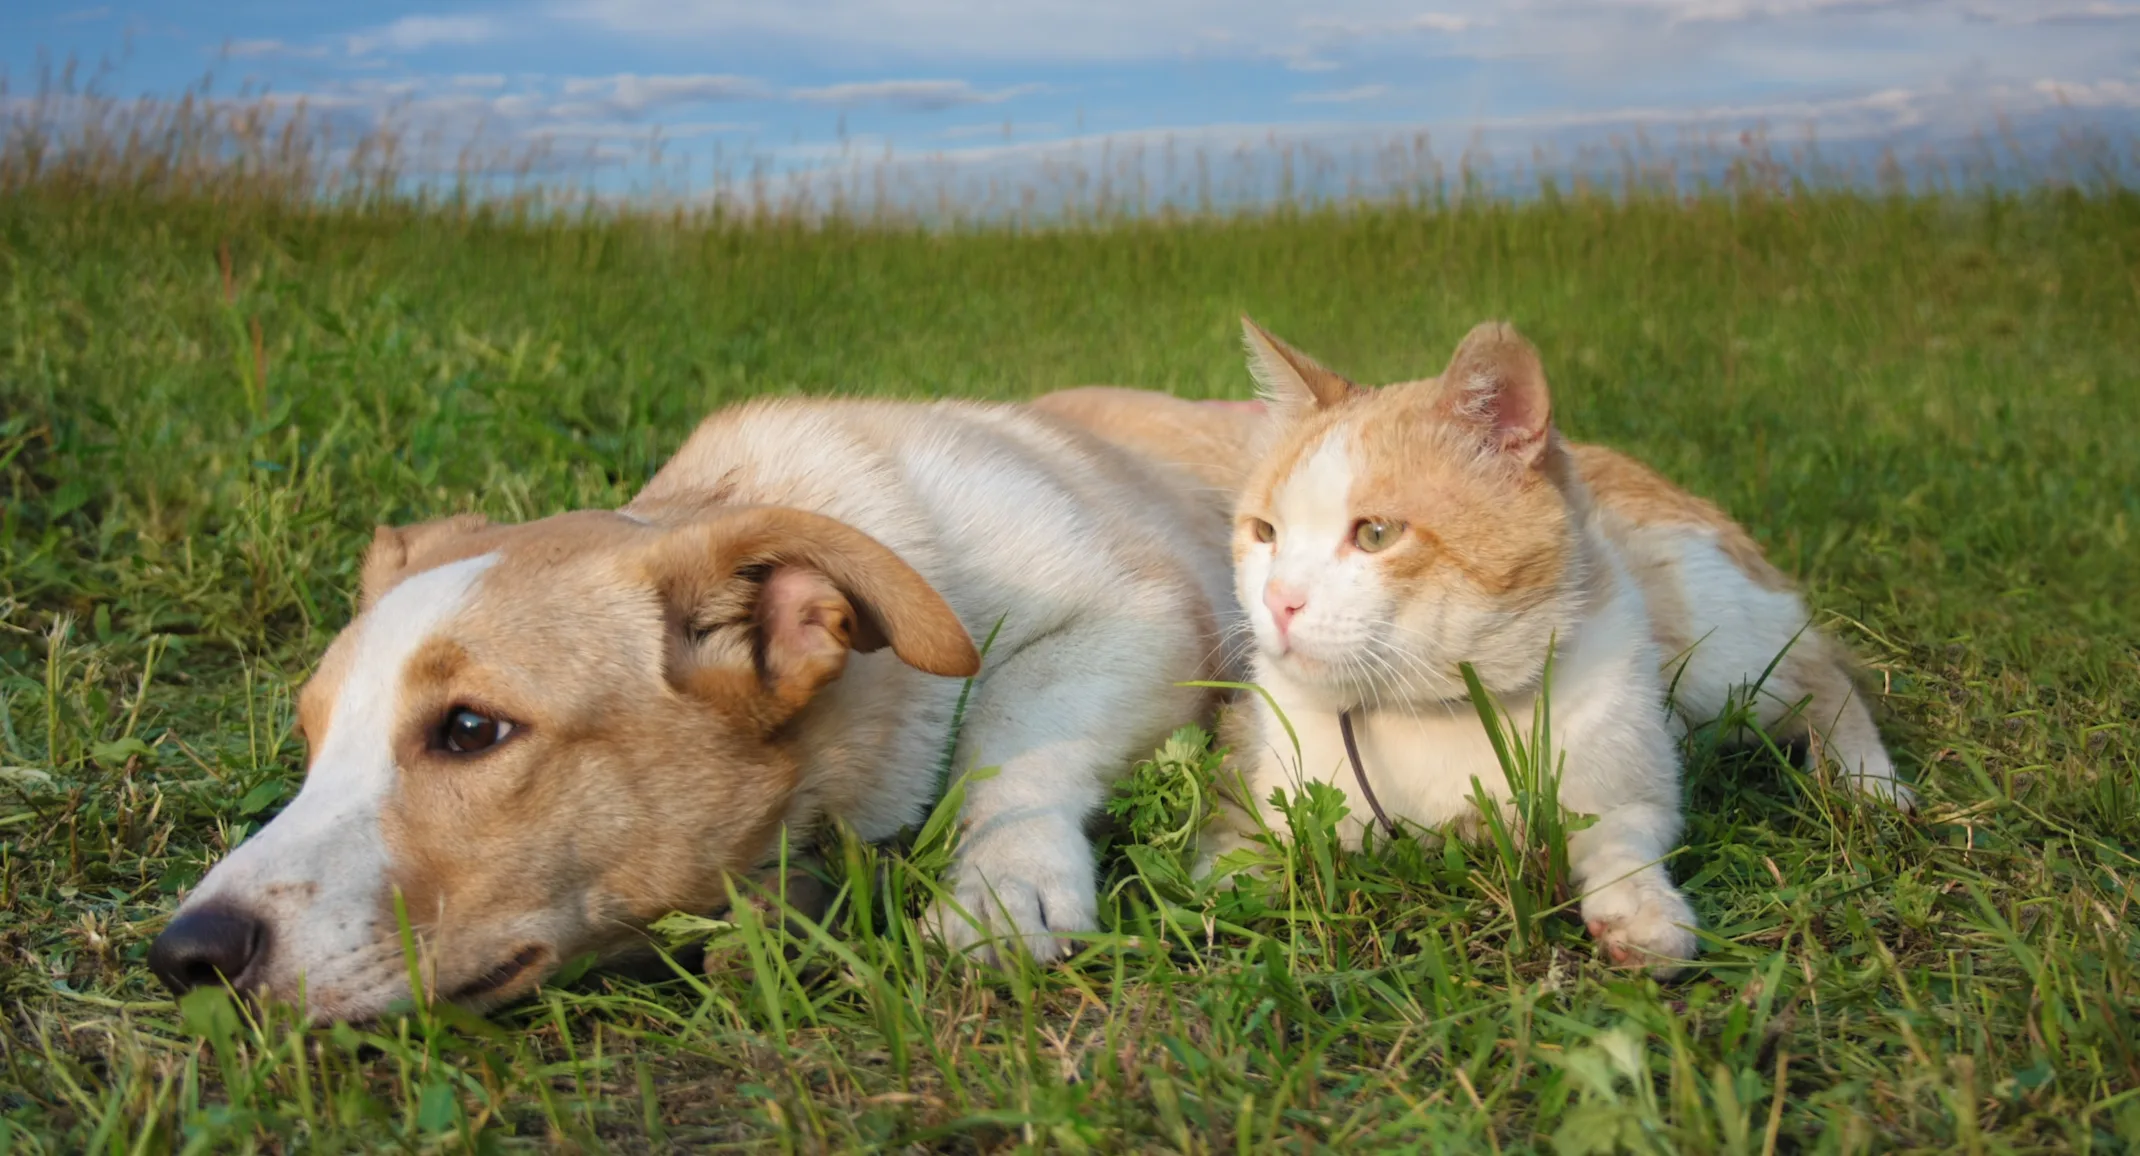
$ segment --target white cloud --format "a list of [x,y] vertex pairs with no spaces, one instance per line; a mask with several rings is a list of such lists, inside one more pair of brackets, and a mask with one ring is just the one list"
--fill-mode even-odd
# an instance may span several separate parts
[[751,122],[686,122],[656,126],[630,121],[564,121],[542,125],[538,131],[541,136],[558,140],[592,140],[599,141],[646,140],[657,136],[665,140],[686,140],[715,135],[752,131],[761,126]]
[[2092,83],[2040,80],[2028,85],[1999,83],[1967,89],[1940,83],[1919,87],[1893,87],[1817,99],[1793,99],[1684,106],[1651,105],[1550,111],[1538,114],[1481,119],[1477,127],[1488,130],[1690,127],[1694,128],[1817,127],[1823,140],[1876,140],[1904,130],[1941,127],[1954,139],[1988,126],[1981,113],[1991,109],[2008,116],[2031,117],[2054,112],[2062,105],[2140,111],[2140,84],[2115,80]]
[[1647,6],[1664,15],[1673,24],[1736,23],[1804,17],[1847,15],[1932,6],[1938,0],[1645,0]]
[[314,58],[324,56],[326,50],[312,46],[294,45],[278,39],[241,39],[227,42],[223,48],[223,54],[231,59],[251,59],[281,57],[293,57]]
[[110,18],[113,11],[108,5],[61,12],[49,18],[51,24],[69,24],[99,22]]
[[1448,33],[1456,33],[1465,31],[1477,26],[1479,22],[1464,16],[1438,12],[1428,12],[1414,18],[1411,26],[1420,30]]
[[[1813,21],[1928,10],[1966,17],[1971,10],[1953,0],[1546,0],[1522,5],[1519,9],[1534,18],[1549,14],[1556,18],[1591,16],[1646,16],[1669,27],[1711,24],[1724,25],[1782,21]],[[2037,0],[1984,0],[1991,5],[2032,6]]]
[[[1516,157],[1527,156],[1530,142],[1572,134],[1572,139],[1604,141],[1621,132],[1642,129],[1666,140],[1676,130],[1717,133],[1734,140],[1741,130],[1768,129],[1781,137],[1800,127],[1816,127],[1823,141],[1881,141],[1897,131],[1939,125],[1959,133],[1984,127],[1965,106],[1971,97],[2021,119],[2055,114],[2062,105],[2140,111],[2140,82],[2113,80],[2090,84],[2042,80],[2029,84],[2000,84],[1968,93],[1941,84],[1918,88],[1884,88],[1821,99],[1759,101],[1690,107],[1642,105],[1554,109],[1525,115],[1444,119],[1431,122],[1286,122],[1180,125],[1045,139],[983,144],[909,155],[904,159],[936,165],[1067,162],[1109,153],[1124,157],[1140,150],[1155,156],[1170,148],[1201,149],[1216,155],[1300,145],[1336,150],[1358,144],[1404,143],[1423,132],[1440,141],[1459,141],[1478,133]],[[853,148],[835,144],[807,144],[775,151],[782,156],[815,159],[850,154]]]
[[2042,25],[2113,23],[2140,19],[2140,4],[2095,2],[2064,7],[2054,7],[2038,11],[2030,16],[2025,22]]
[[[359,78],[348,82],[342,87],[348,92],[359,97],[382,97],[390,99],[406,98],[425,90],[426,84],[416,79],[408,78],[390,79]],[[470,97],[455,97],[454,99],[481,99]]]
[[[1276,0],[863,0],[547,0],[549,11],[561,18],[628,35],[711,40],[781,39],[814,53],[836,56],[906,54],[916,59],[1071,60],[1169,59],[1183,53],[1264,56],[1311,33],[1297,4]],[[1415,0],[1336,0],[1319,6],[1318,16],[1371,26],[1407,26],[1420,30],[1472,27],[1497,7],[1489,0],[1466,0],[1423,14]]]
[[490,112],[502,118],[513,121],[544,115],[548,109],[542,98],[532,94],[510,94],[491,98],[488,107]]
[[1388,95],[1391,91],[1388,85],[1370,84],[1341,90],[1301,93],[1291,99],[1296,103],[1353,103],[1374,100]]
[[1030,137],[1061,132],[1061,126],[1052,122],[1018,123],[1007,121],[953,126],[938,131],[937,136],[947,140],[975,139],[993,136],[1007,141],[1019,136]]
[[1481,27],[1486,21],[1463,15],[1441,12],[1428,12],[1394,20],[1380,21],[1361,21],[1324,17],[1308,17],[1301,20],[1303,30],[1313,33],[1330,33],[1343,38],[1352,39],[1426,32],[1453,35]]
[[[1328,60],[1327,46],[1402,37],[1448,38],[1496,31],[1511,49],[1534,44],[1541,34],[1578,41],[1591,30],[1636,25],[1656,30],[1682,26],[1825,19],[1924,9],[1961,13],[1954,0],[1445,0],[1425,8],[1415,0],[1321,0],[1310,8],[1284,0],[778,0],[545,0],[549,12],[562,19],[632,36],[719,40],[782,39],[805,52],[842,59],[904,55],[923,60],[965,59],[1078,61],[1167,59],[1183,55]],[[2039,5],[2047,0],[1977,0],[2007,7]],[[2124,4],[2132,0],[2068,0],[2085,4]]]
[[573,78],[564,81],[563,92],[568,96],[587,98],[587,106],[601,109],[615,115],[634,116],[653,109],[678,105],[753,98],[766,95],[766,88],[755,79],[726,74],[644,75],[626,73],[607,77]]
[[748,78],[716,75],[577,77],[558,83],[482,73],[421,79],[351,78],[275,98],[276,106],[289,110],[301,102],[311,113],[357,135],[381,128],[406,130],[445,150],[466,145],[513,148],[544,142],[601,152],[617,144],[642,149],[656,139],[674,142],[755,130],[757,124],[722,120],[665,121],[650,114],[764,90]]
[[[1926,70],[1908,79],[1923,80],[1979,57],[1997,60],[2007,45],[1987,36],[1963,46],[1951,34],[1984,17],[2010,22],[2122,19],[2140,0],[1427,0],[1319,0],[1309,7],[1290,0],[690,0],[542,0],[546,12],[569,26],[596,28],[630,38],[715,46],[778,44],[783,52],[842,66],[887,62],[1085,63],[1223,59],[1278,62],[1296,71],[1326,71],[1405,56],[1461,54],[1494,61],[1522,61],[1544,73],[1566,63],[1605,78],[1618,69],[1620,90],[1717,66],[1712,49],[1723,45],[1749,56],[1767,39],[1811,41],[1845,64],[1889,51],[1905,40]],[[1884,74],[1868,66],[1851,78],[1862,83]],[[1779,74],[1759,79],[1792,84],[1795,78]]]
[[692,121],[668,124],[661,127],[661,134],[665,139],[684,140],[710,136],[759,131],[763,126],[757,122],[709,121]]
[[914,111],[933,111],[962,106],[1000,103],[1040,89],[1038,85],[1022,85],[991,91],[981,90],[962,80],[894,80],[886,81],[837,84],[823,87],[793,89],[788,94],[791,98],[805,102],[850,107],[869,104],[881,104]]
[[414,52],[433,47],[484,43],[497,38],[503,31],[502,26],[488,17],[415,15],[401,18],[379,28],[347,37],[346,50],[352,55],[361,56],[380,51]]
[[2058,104],[2072,107],[2098,109],[2140,109],[2140,83],[2115,79],[2089,83],[2073,83],[2050,80],[2038,80],[2033,87],[2034,91]]
[[1947,0],[1606,0],[1593,2],[1592,12],[1648,13],[1662,18],[1667,27],[1709,24],[1723,25],[1795,20],[1802,23],[1892,14],[1913,16],[1952,16],[1967,22],[2041,26],[2140,20],[2140,4],[2127,0],[2083,0],[2061,3],[2056,0],[1977,0],[1971,4]]

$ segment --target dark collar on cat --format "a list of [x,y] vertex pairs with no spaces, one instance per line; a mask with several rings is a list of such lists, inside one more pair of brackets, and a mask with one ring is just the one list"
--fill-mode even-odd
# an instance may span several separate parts
[[1389,837],[1395,838],[1397,834],[1396,828],[1380,804],[1369,784],[1357,746],[1351,719],[1351,710],[1339,712],[1338,722],[1347,755],[1358,785],[1379,823]]

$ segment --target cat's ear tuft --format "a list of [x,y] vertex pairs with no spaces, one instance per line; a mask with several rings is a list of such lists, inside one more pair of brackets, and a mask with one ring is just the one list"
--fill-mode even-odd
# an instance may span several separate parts
[[1526,466],[1535,464],[1544,453],[1551,424],[1551,398],[1541,361],[1534,347],[1506,322],[1485,322],[1473,328],[1460,343],[1442,377],[1441,409],[1451,418],[1477,427],[1490,451],[1505,455]]
[[1354,397],[1365,396],[1367,391],[1316,363],[1244,316],[1242,322],[1249,366],[1263,396],[1282,419],[1291,420],[1318,408],[1337,405]]

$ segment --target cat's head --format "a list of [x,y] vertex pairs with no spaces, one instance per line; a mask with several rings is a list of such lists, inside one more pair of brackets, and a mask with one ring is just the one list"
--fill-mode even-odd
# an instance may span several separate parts
[[1569,460],[1551,421],[1551,399],[1538,354],[1510,325],[1480,324],[1463,339],[1441,376],[1369,389],[1351,383],[1244,319],[1250,362],[1275,424],[1269,452],[1249,479],[1237,510],[1234,545],[1237,590],[1267,667],[1336,708],[1448,701],[1465,694],[1458,663],[1471,661],[1489,687],[1504,694],[1533,686],[1554,636],[1565,641],[1580,615],[1585,566],[1580,548],[1580,491],[1569,482]]

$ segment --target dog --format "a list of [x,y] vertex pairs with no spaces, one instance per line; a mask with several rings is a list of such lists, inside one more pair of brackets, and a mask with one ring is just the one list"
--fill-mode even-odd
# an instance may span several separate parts
[[1084,828],[1113,780],[1181,723],[1209,718],[1217,697],[1185,681],[1232,678],[1218,643],[1235,618],[1229,547],[1232,455],[1222,440],[1152,436],[1141,442],[1103,439],[1112,394],[1069,389],[1031,404],[820,399],[763,399],[714,412],[628,505],[506,525],[465,514],[377,531],[362,564],[357,613],[326,649],[298,697],[307,775],[293,802],[207,872],[151,946],[150,967],[175,993],[213,983],[295,1004],[313,1021],[370,1019],[411,994],[400,933],[402,914],[416,939],[424,994],[481,1012],[529,993],[568,959],[629,953],[661,914],[724,907],[731,877],[763,868],[779,846],[836,822],[881,841],[923,818],[935,802],[961,688],[972,686],[950,767],[999,769],[970,781],[946,892],[926,921],[950,947],[991,959],[1060,959],[1098,920],[1094,855]]

